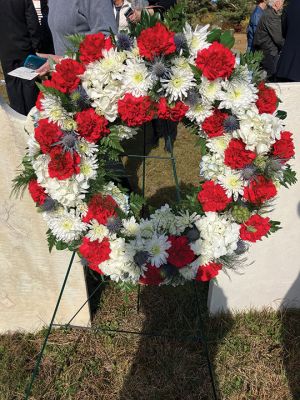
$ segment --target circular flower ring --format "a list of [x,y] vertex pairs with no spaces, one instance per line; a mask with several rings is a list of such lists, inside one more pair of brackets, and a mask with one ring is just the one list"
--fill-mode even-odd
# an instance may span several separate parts
[[[261,239],[278,229],[278,223],[265,216],[266,209],[276,195],[278,188],[295,182],[295,175],[288,162],[294,155],[294,147],[291,133],[285,130],[282,120],[284,113],[276,110],[279,102],[275,91],[263,83],[254,54],[247,65],[245,57],[237,58],[227,45],[228,34],[197,27],[193,30],[188,24],[174,32],[169,30],[168,15],[163,23],[158,21],[127,35],[123,33],[108,39],[100,33],[83,37],[74,58],[65,58],[56,66],[51,78],[43,83],[36,108],[33,113],[34,129],[29,135],[28,150],[23,162],[24,170],[15,180],[15,189],[27,184],[32,197],[49,227],[47,234],[50,248],[75,250],[88,267],[117,281],[154,285],[169,284],[176,285],[191,280],[208,281],[216,277],[221,269],[238,266],[240,255],[246,252],[250,243]],[[115,182],[106,166],[108,160],[117,160],[123,151],[121,142],[136,135],[140,127],[156,118],[181,122],[199,137],[202,153],[199,183],[184,201],[172,207],[167,204],[147,215],[143,212],[144,199],[133,193],[128,197],[126,190]]]

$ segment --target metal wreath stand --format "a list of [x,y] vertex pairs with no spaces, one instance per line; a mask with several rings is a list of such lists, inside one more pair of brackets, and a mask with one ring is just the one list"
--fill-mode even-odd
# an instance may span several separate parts
[[[29,383],[25,390],[25,395],[24,400],[29,400],[31,395],[32,389],[35,381],[38,376],[43,356],[53,327],[68,328],[76,328],[86,330],[91,330],[96,332],[111,333],[119,333],[152,337],[157,337],[189,341],[202,344],[208,368],[212,390],[214,400],[219,400],[219,396],[217,393],[217,388],[212,363],[209,352],[206,336],[203,328],[205,324],[201,315],[200,302],[196,287],[196,282],[194,282],[194,294],[196,302],[196,307],[198,323],[198,334],[193,337],[182,337],[166,335],[154,332],[133,331],[98,327],[95,328],[91,327],[85,328],[72,325],[72,322],[79,313],[89,302],[100,288],[106,281],[104,280],[95,288],[83,304],[66,324],[56,324],[54,323],[68,279],[76,253],[75,250],[72,254],[68,268],[60,291],[52,317],[46,333],[44,341],[36,360],[34,369]],[[176,160],[173,151],[173,145],[171,137],[169,121],[162,121],[165,129],[165,139],[170,153],[170,157],[146,156],[146,127],[144,123],[143,128],[143,155],[130,155],[124,154],[129,158],[141,158],[143,166],[142,185],[142,195],[145,196],[146,172],[146,159],[152,159],[167,160],[171,161],[176,190],[177,202],[181,201],[181,196],[176,167]],[[140,284],[138,287],[137,308],[137,312],[139,312],[140,306]]]

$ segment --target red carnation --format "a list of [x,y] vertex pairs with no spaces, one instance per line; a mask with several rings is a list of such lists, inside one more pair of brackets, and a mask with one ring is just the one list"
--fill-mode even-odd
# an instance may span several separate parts
[[35,105],[35,108],[36,106],[37,110],[42,111],[42,105],[41,100],[45,99],[44,98],[44,96],[43,92],[39,92]]
[[56,65],[56,68],[52,75],[52,79],[51,82],[52,86],[64,93],[68,93],[74,91],[78,86],[80,82],[79,74],[80,75],[84,74],[85,69],[83,65],[76,61],[71,59],[63,59],[60,63]]
[[207,264],[200,266],[197,272],[197,274],[195,280],[198,281],[206,282],[211,280],[217,276],[219,272],[222,268],[222,264],[218,263],[211,262]]
[[168,105],[167,100],[166,98],[160,98],[159,102],[158,103],[157,114],[160,119],[169,120],[169,119],[174,122],[178,122],[182,120],[185,116],[189,108],[189,107],[184,104],[183,102],[179,101],[174,104],[176,105],[172,107]]
[[28,188],[31,196],[35,203],[36,202],[39,206],[43,205],[47,197],[47,195],[43,187],[39,185],[36,179],[34,179],[29,182]]
[[112,216],[116,216],[116,212],[117,204],[113,198],[110,195],[104,196],[100,194],[95,194],[92,198],[88,204],[88,211],[86,215],[82,220],[84,222],[89,222],[93,219],[97,220],[99,224],[106,224],[108,218]]
[[256,205],[260,205],[266,201],[272,198],[277,195],[277,190],[274,184],[271,180],[267,180],[264,176],[260,175],[253,179],[250,183],[248,187],[245,187],[243,197],[248,201]]
[[170,236],[168,239],[169,242],[171,242],[171,247],[167,251],[169,255],[167,261],[172,265],[178,268],[181,268],[189,264],[194,261],[195,257],[194,253],[191,249],[189,245],[188,238],[185,236],[175,237],[177,236]]
[[80,254],[87,260],[89,264],[89,268],[96,271],[101,274],[104,274],[99,267],[101,263],[108,260],[111,252],[110,246],[108,238],[104,238],[100,243],[98,240],[92,242],[88,237],[84,237],[81,245],[79,249]]
[[276,110],[277,109],[278,99],[276,93],[276,91],[272,88],[266,86],[264,82],[261,82],[258,87],[259,91],[258,94],[258,98],[256,102],[256,105],[258,109],[260,114],[265,113],[273,114]]
[[57,146],[51,149],[50,155],[51,159],[48,165],[49,176],[52,178],[56,178],[60,180],[63,180],[68,178],[75,174],[79,174],[80,170],[79,166],[80,162],[80,157],[76,151],[72,154],[69,152],[64,152],[61,146]]
[[110,37],[106,38],[102,33],[97,33],[95,34],[90,34],[86,35],[84,39],[81,43],[79,49],[80,56],[79,57],[84,64],[88,64],[104,57],[102,51],[112,49],[113,45]]
[[286,162],[295,155],[295,149],[292,137],[292,133],[287,131],[283,131],[279,140],[276,141],[273,146],[273,155],[279,158],[284,163]]
[[150,121],[154,118],[156,112],[156,108],[150,97],[148,96],[135,97],[132,94],[126,93],[123,99],[118,101],[118,111],[121,118],[128,126],[138,126]]
[[271,227],[269,218],[264,218],[257,214],[251,216],[248,220],[241,225],[240,230],[240,239],[252,242],[257,242],[255,241],[259,240],[269,232]]
[[168,104],[167,100],[165,97],[161,97],[163,98],[160,98],[158,103],[157,114],[160,119],[162,119],[166,120],[170,119],[170,108]]
[[206,118],[202,124],[202,130],[207,134],[209,138],[217,137],[223,135],[224,133],[224,122],[228,115],[227,113],[224,113],[217,109],[215,109],[212,115]]
[[140,284],[147,285],[153,285],[157,286],[161,283],[162,283],[164,279],[160,272],[160,270],[154,266],[150,265],[152,264],[147,264],[147,269],[144,273],[144,276],[141,276],[139,282]]
[[57,143],[59,141],[63,134],[59,127],[55,124],[51,122],[48,121],[48,119],[40,119],[38,125],[35,129],[35,138],[39,144],[42,152],[45,153],[49,153],[53,148],[53,144]]
[[97,114],[96,114],[95,110],[91,108],[77,113],[75,119],[77,123],[77,130],[80,135],[90,142],[96,142],[103,137],[109,135],[110,131],[107,126],[108,126],[108,122],[106,118]]
[[138,36],[137,41],[138,46],[140,55],[151,61],[156,57],[162,55],[166,55],[174,53],[176,50],[176,46],[174,40],[175,33],[170,31],[161,23],[157,22],[155,26],[142,30],[141,34]]
[[170,119],[174,122],[179,122],[184,118],[186,114],[189,109],[190,108],[183,103],[184,102],[179,101],[177,102],[176,102],[175,106],[170,109]]
[[233,53],[227,48],[221,44],[217,42],[213,42],[211,46],[200,51],[199,50],[196,60],[196,64],[198,68],[202,71],[204,77],[210,80],[214,80],[218,78],[229,78],[232,73],[234,69],[235,63],[235,57]]
[[212,211],[213,212],[219,211],[223,211],[231,201],[232,199],[227,196],[225,191],[221,185],[216,184],[212,181],[206,181],[202,186],[201,191],[199,192],[197,197],[202,206],[203,210],[206,212]]
[[251,164],[256,157],[256,153],[252,151],[248,150],[245,149],[245,145],[241,140],[237,139],[232,139],[229,144],[225,151],[225,161],[224,159],[225,164],[233,169],[241,169]]

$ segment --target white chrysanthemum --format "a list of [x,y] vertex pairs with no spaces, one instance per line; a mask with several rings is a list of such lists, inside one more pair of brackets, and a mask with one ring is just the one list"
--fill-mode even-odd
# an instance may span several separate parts
[[150,240],[146,241],[145,248],[146,246],[146,251],[148,251],[150,255],[150,262],[152,266],[156,266],[157,268],[166,263],[168,255],[167,250],[171,247],[171,243],[168,241],[168,237],[164,235],[154,235]]
[[122,229],[122,233],[127,236],[136,236],[139,234],[140,228],[139,230],[139,225],[134,217],[132,216],[131,218],[127,219],[123,219],[122,222],[123,227]]
[[46,94],[41,100],[42,110],[40,114],[40,118],[43,119],[47,119],[51,122],[57,123],[62,128],[66,120],[70,119],[71,114],[66,111],[63,107],[59,98],[58,97]]
[[89,142],[85,139],[84,138],[80,138],[77,143],[77,151],[81,156],[83,155],[92,157],[91,156],[98,152],[98,146],[94,143]]
[[206,143],[206,146],[214,153],[215,153],[223,159],[224,157],[224,153],[231,139],[231,137],[229,134],[225,134],[217,137],[208,139]]
[[77,127],[77,123],[76,122],[73,118],[69,117],[68,117],[63,120],[62,120],[61,124],[61,128],[65,131],[76,131]]
[[110,182],[102,188],[102,193],[106,195],[110,195],[116,202],[122,211],[127,214],[129,211],[129,206],[128,195],[124,194],[113,182]]
[[171,102],[178,101],[176,100],[181,100],[188,95],[188,91],[196,85],[195,80],[193,73],[190,68],[183,68],[171,67],[171,73],[168,79],[161,79],[161,83],[164,90],[165,90],[166,94]]
[[125,91],[137,97],[147,95],[149,90],[153,87],[153,81],[149,72],[144,62],[140,60],[132,60],[128,59],[126,63],[126,67],[123,76],[122,80],[124,87]]
[[88,204],[82,201],[81,201],[76,204],[76,211],[77,215],[82,217],[86,216],[86,215],[88,211]]
[[201,158],[200,167],[200,176],[205,178],[207,180],[217,180],[219,176],[224,174],[224,170],[225,168],[223,159],[220,155],[216,154],[207,154]]
[[150,218],[153,224],[154,228],[156,232],[168,232],[172,234],[176,234],[175,219],[175,217],[171,209],[168,204],[163,205],[160,209],[155,210],[154,214],[151,215]]
[[74,209],[69,212],[66,209],[62,214],[61,210],[58,214],[52,212],[50,213],[44,212],[43,215],[49,227],[53,234],[58,240],[62,240],[64,242],[69,243],[80,238],[83,233],[87,228],[87,224],[83,223],[80,218],[76,215]]
[[82,85],[89,95],[89,90],[93,88],[100,90],[106,85],[115,80],[122,80],[122,73],[125,68],[124,63],[126,56],[124,52],[119,52],[114,47],[109,50],[102,50],[103,58],[88,65],[85,72],[82,76]]
[[206,103],[211,104],[216,100],[217,100],[221,92],[222,88],[221,84],[222,80],[218,78],[218,79],[211,81],[204,77],[202,77],[201,83],[199,87],[199,91],[202,97],[203,101],[208,102]]
[[83,200],[87,192],[89,187],[88,183],[81,174],[77,175],[68,179],[63,180],[59,180],[56,178],[49,178],[48,166],[50,159],[49,155],[42,154],[35,159],[32,164],[36,174],[38,183],[43,187],[48,195],[54,200],[56,200],[64,206],[67,207],[71,207],[75,206]]
[[202,265],[226,255],[232,254],[237,247],[237,243],[239,239],[239,234],[240,226],[225,216],[221,216],[214,212],[208,212],[195,223],[195,224],[201,235],[200,239],[190,245],[195,254],[200,255],[200,265]]
[[188,228],[192,228],[196,220],[198,220],[199,216],[195,213],[189,214],[191,213],[187,210],[185,211],[181,211],[178,216],[177,214],[175,217],[176,235],[180,235],[183,232]]
[[187,280],[191,280],[195,279],[200,265],[197,258],[196,262],[191,264],[186,267],[178,269],[179,273]]
[[267,153],[270,149],[275,140],[280,138],[280,133],[283,128],[282,122],[277,118],[269,114],[259,114],[256,107],[254,107],[243,114],[239,115],[240,121],[240,129],[232,133],[235,138],[241,138],[246,145],[247,150],[255,151],[259,154]]
[[34,133],[30,133],[28,137],[27,143],[28,147],[28,153],[30,157],[33,157],[37,155],[40,151],[40,146],[38,142],[37,142],[35,138]]
[[109,83],[105,88],[98,91],[94,90],[89,93],[90,96],[93,101],[92,105],[96,110],[99,115],[104,115],[108,121],[113,122],[117,119],[118,115],[118,100],[122,98],[125,93],[124,88],[120,81],[116,81]]
[[226,191],[226,195],[229,197],[233,196],[233,197],[235,201],[237,200],[239,195],[243,196],[244,188],[244,182],[240,172],[231,170],[230,168],[225,168],[225,174],[218,177],[218,181],[225,190]]
[[212,106],[209,104],[203,102],[199,102],[199,103],[195,105],[190,107],[186,115],[186,117],[192,121],[192,122],[196,121],[195,122],[200,125],[206,118],[212,115]]
[[110,276],[111,279],[115,281],[124,281],[137,282],[140,276],[141,269],[135,264],[133,259],[135,252],[132,246],[128,245],[123,238],[115,238],[114,240],[110,240],[110,247],[111,251],[109,260],[106,261],[100,264],[100,267],[104,274]]
[[185,69],[185,70],[189,71],[191,70],[189,62],[185,57],[174,57],[176,58],[172,59],[172,63],[173,67],[181,69]]
[[130,127],[123,125],[116,125],[114,128],[116,131],[120,140],[129,139],[133,137],[138,134],[138,130],[139,129]]
[[89,229],[88,233],[85,236],[89,238],[92,241],[98,240],[100,243],[104,238],[109,236],[109,231],[105,225],[99,223],[97,220],[93,219],[88,225]]
[[86,180],[91,179],[95,179],[97,176],[98,164],[96,155],[90,157],[85,156],[81,156],[80,167],[80,172]]
[[187,40],[189,51],[194,59],[197,55],[198,51],[208,47],[209,43],[207,42],[207,38],[209,25],[203,26],[205,27],[196,26],[195,30],[193,30],[191,26],[187,23],[186,24],[183,31],[183,32]]
[[140,223],[139,224],[139,233],[142,238],[151,238],[154,234],[155,229],[154,231],[153,221],[148,219],[141,219]]
[[220,100],[219,109],[231,109],[233,113],[240,113],[244,110],[246,110],[256,101],[257,97],[256,93],[258,89],[252,84],[238,81],[234,82],[228,81],[224,81],[222,84],[224,90],[220,92],[218,96],[218,100]]

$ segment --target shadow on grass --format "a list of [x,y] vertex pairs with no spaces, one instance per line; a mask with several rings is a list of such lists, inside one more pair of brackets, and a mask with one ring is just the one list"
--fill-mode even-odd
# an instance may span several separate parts
[[[208,284],[188,284],[182,287],[143,287],[141,295],[141,311],[145,316],[142,332],[159,333],[167,337],[142,336],[130,370],[125,380],[118,400],[133,400],[137,399],[150,400],[213,400],[214,398],[211,380],[204,346],[201,342],[201,336],[207,333],[208,317],[206,308]],[[208,337],[210,357],[214,370],[214,358],[218,347],[216,341]],[[218,342],[223,338],[231,328],[231,320],[227,318],[227,323],[222,325],[222,329],[218,330]],[[197,307],[197,295],[200,303],[200,316]],[[215,376],[216,389],[218,393],[218,382]]]

